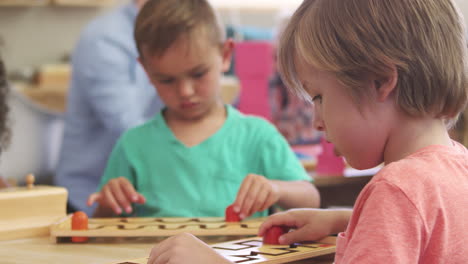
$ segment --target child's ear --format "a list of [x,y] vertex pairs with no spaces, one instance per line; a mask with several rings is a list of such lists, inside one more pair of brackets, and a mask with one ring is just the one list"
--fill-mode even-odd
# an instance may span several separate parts
[[386,75],[386,76],[377,77],[373,80],[373,84],[375,88],[377,96],[377,100],[380,102],[384,102],[395,89],[398,81],[398,73],[395,65],[392,65]]
[[231,65],[232,58],[234,47],[234,41],[230,38],[223,43],[221,53],[222,51],[222,70],[223,72],[227,72],[229,69]]

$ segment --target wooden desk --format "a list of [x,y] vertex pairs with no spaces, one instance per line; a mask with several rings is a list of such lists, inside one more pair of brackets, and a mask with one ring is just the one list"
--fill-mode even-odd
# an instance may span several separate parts
[[321,208],[338,207],[352,207],[354,204],[359,194],[364,187],[371,179],[373,175],[366,175],[364,176],[342,177],[318,177],[314,178],[314,183],[319,191],[321,198]]
[[[96,242],[85,244],[53,244],[48,237],[37,238],[25,239],[0,242],[0,262],[3,264],[29,264],[33,263],[38,264],[60,264],[64,263],[71,264],[106,264],[133,259],[137,259],[148,255],[151,249],[157,241],[153,239],[151,240],[137,239],[130,241],[115,241]],[[306,261],[292,262],[296,264],[302,263],[317,264],[333,264],[333,254],[316,259]],[[216,240],[211,237],[210,240]],[[212,241],[215,243],[221,241]]]
[[380,167],[360,171],[350,168],[345,168],[344,176],[334,177],[323,177],[317,176],[314,172],[310,172],[310,176],[314,178],[314,183],[321,195],[321,208],[338,207],[352,207],[354,204],[356,199],[361,191],[364,187],[380,169]]

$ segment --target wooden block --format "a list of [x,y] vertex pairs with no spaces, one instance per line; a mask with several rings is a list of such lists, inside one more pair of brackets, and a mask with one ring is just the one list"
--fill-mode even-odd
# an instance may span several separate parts
[[265,218],[248,219],[240,222],[230,223],[225,222],[225,219],[221,217],[203,218],[90,218],[88,222],[88,230],[71,230],[71,215],[70,215],[51,225],[51,234],[52,240],[67,237],[92,237],[96,238],[107,237],[161,237],[170,236],[185,232],[198,236],[231,236],[254,235],[258,234],[258,229]]
[[37,72],[35,76],[35,81],[38,87],[40,88],[55,89],[63,91],[66,91],[69,85],[72,70],[70,64],[47,64],[41,66]]
[[22,187],[8,188],[0,190],[0,241],[30,237],[45,236],[49,234],[50,225],[66,215],[67,192],[65,188],[46,186],[33,186],[32,188]]
[[[225,242],[211,245],[212,248],[229,260],[235,263],[251,264],[256,263],[274,264],[287,263],[300,260],[310,259],[316,257],[330,254],[336,251],[336,237],[329,237],[317,242],[296,243],[292,245],[266,245],[262,244],[262,238],[258,237],[251,238]],[[111,264],[146,264],[149,258],[142,258],[134,260],[120,262]]]

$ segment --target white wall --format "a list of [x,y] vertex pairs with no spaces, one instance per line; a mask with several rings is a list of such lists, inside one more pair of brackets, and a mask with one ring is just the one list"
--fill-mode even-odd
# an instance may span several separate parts
[[463,13],[465,21],[465,24],[468,24],[468,0],[455,0],[455,1],[458,5],[461,10],[462,14]]
[[9,70],[17,69],[27,67],[38,66],[45,63],[57,61],[72,49],[83,26],[93,17],[104,11],[104,8],[81,8],[59,7],[0,7],[0,36],[3,41],[3,46],[0,50],[2,55]]
[[[57,61],[72,50],[82,27],[94,17],[113,7],[87,7],[51,7],[0,7],[0,39],[3,44],[0,51],[10,71],[27,67],[36,67],[42,64]],[[225,22],[232,23],[239,23],[263,27],[272,27],[275,21],[276,11],[270,7],[262,11],[257,7],[251,10],[243,8],[228,11],[224,7],[229,6],[228,2],[240,3],[248,0],[211,0],[222,8],[221,13]],[[465,21],[468,21],[468,0],[454,0],[460,7],[465,17]],[[266,0],[257,0],[260,7],[265,5]],[[126,0],[117,0],[118,4]],[[287,2],[282,0],[278,3]]]

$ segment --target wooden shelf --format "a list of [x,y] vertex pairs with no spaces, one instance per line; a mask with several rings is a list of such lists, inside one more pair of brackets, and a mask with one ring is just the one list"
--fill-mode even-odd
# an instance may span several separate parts
[[16,6],[44,6],[50,4],[51,0],[0,0],[0,6],[9,6],[13,7]]
[[0,7],[17,7],[40,6],[46,6],[51,5],[60,6],[83,7],[93,7],[110,6],[116,4],[116,0],[0,0]]

